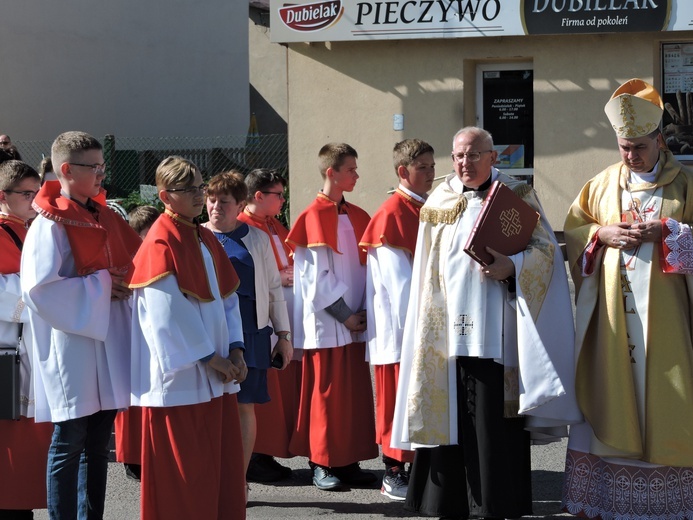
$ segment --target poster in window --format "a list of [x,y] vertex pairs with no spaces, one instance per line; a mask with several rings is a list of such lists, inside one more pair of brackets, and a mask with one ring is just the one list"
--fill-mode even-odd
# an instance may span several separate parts
[[483,75],[483,127],[492,134],[498,156],[498,168],[512,175],[512,169],[526,169],[533,168],[534,149],[533,94],[533,69],[521,70],[484,70]]
[[662,44],[662,78],[663,82],[661,93],[665,107],[662,124],[662,129],[665,140],[669,148],[673,153],[686,159],[693,159],[693,42]]

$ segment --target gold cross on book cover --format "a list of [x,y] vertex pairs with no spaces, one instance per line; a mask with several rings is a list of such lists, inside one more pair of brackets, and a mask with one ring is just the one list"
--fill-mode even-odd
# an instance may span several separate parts
[[487,246],[504,255],[509,256],[519,253],[526,248],[540,216],[538,212],[523,200],[504,184],[499,181],[494,181],[483,203],[482,209],[476,220],[472,232],[467,241],[464,251],[480,264],[486,266],[493,262],[493,256],[485,250]]

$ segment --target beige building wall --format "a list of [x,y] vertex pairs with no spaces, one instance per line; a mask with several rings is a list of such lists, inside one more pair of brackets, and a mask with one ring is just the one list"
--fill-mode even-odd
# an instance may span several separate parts
[[[602,108],[616,87],[624,80],[639,77],[659,84],[659,45],[662,39],[681,41],[693,38],[693,32],[681,33],[470,38],[442,40],[304,43],[288,45],[288,105],[292,219],[310,202],[322,184],[316,164],[317,151],[329,141],[344,141],[355,147],[359,154],[359,183],[348,199],[372,213],[387,196],[386,191],[398,184],[390,158],[393,144],[405,138],[421,138],[431,143],[436,151],[437,176],[453,171],[450,156],[452,136],[460,127],[476,123],[476,64],[532,61],[534,70],[535,185],[551,223],[556,230],[562,230],[565,213],[585,181],[619,159],[614,136]],[[404,131],[393,131],[393,114],[404,114]]]
[[209,0],[203,4],[194,0],[164,1],[119,0],[115,2],[86,2],[79,0],[48,2],[7,0],[2,3],[0,22],[0,91],[2,95],[0,133],[9,133],[14,141],[48,140],[65,130],[85,130],[100,138],[109,133],[124,136],[210,136],[247,133],[248,124],[248,2]]
[[285,45],[270,43],[269,12],[251,7],[249,19],[249,64],[250,98],[250,110],[255,113],[259,132],[263,134],[287,134],[288,105],[287,101],[288,89],[286,81],[287,73],[287,49]]

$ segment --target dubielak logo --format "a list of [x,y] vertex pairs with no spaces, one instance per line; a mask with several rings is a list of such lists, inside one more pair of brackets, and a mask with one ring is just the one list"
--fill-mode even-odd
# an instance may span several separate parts
[[335,24],[342,16],[344,9],[341,0],[330,0],[326,1],[314,2],[297,5],[293,4],[286,4],[279,9],[279,15],[284,24],[291,29],[302,32],[308,32],[321,30]]

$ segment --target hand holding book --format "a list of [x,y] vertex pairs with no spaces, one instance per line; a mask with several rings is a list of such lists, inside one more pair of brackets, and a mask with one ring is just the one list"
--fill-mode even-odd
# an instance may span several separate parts
[[493,257],[493,261],[483,268],[483,272],[486,277],[497,281],[504,281],[515,275],[515,265],[507,256],[502,254],[487,246],[486,251]]
[[527,246],[539,219],[539,213],[513,192],[510,188],[496,180],[492,185],[484,201],[482,210],[478,216],[464,250],[468,254],[484,267],[489,266],[494,262],[495,256],[486,250],[489,248],[506,257],[523,251]]

